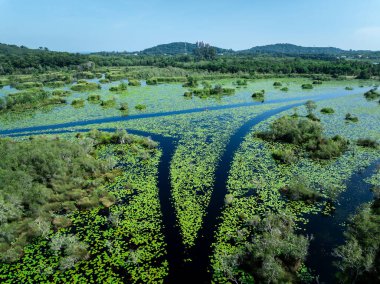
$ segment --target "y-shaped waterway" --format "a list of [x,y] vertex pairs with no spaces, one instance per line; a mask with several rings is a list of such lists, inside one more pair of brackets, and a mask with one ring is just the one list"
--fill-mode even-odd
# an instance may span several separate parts
[[[209,283],[211,278],[209,270],[209,258],[212,253],[212,244],[219,224],[225,196],[227,192],[227,179],[234,154],[241,144],[244,138],[256,124],[266,120],[272,116],[301,105],[305,102],[306,98],[298,98],[274,100],[261,103],[257,102],[202,108],[129,116],[122,116],[64,123],[60,124],[30,127],[7,130],[0,130],[0,135],[11,136],[25,136],[43,134],[57,134],[71,132],[85,132],[90,129],[68,130],[63,128],[74,127],[138,119],[169,116],[218,110],[245,107],[260,104],[271,104],[283,102],[293,102],[290,104],[267,111],[244,123],[231,137],[225,149],[215,173],[216,179],[207,212],[195,246],[191,250],[187,256],[193,261],[184,263],[185,249],[182,243],[180,232],[176,222],[175,210],[171,199],[170,170],[170,165],[175,148],[176,140],[152,133],[143,132],[127,128],[128,133],[145,136],[149,136],[160,144],[163,154],[159,166],[159,174],[158,181],[159,195],[163,218],[165,241],[166,240],[169,265],[169,276],[165,281],[169,283],[177,283],[182,281],[196,283]],[[330,99],[345,96],[344,92],[332,93],[312,98],[316,101]],[[307,233],[315,230],[312,224]],[[318,252],[311,246],[312,255]],[[106,131],[113,131],[116,129],[100,129]],[[330,245],[337,245],[333,241]]]

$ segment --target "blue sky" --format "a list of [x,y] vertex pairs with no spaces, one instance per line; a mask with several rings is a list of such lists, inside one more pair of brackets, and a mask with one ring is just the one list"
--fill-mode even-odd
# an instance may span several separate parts
[[104,50],[131,51],[140,50],[157,44],[178,41],[194,42],[202,40],[216,46],[235,49],[245,49],[253,46],[277,43],[292,43],[305,46],[332,46],[348,49],[365,49],[380,50],[380,0],[229,0],[194,0],[190,1],[156,0],[103,0],[0,0],[0,42],[35,47],[46,46],[53,50],[78,51],[99,51]]

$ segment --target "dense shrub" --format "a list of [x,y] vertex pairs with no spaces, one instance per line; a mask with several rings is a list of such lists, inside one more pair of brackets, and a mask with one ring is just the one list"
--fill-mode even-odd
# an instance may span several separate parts
[[261,91],[257,91],[252,94],[252,98],[259,101],[264,101],[265,95],[265,90],[259,90]]
[[281,163],[288,164],[290,164],[296,161],[296,157],[294,151],[290,149],[287,149],[283,150],[274,150],[272,153],[272,157],[277,161]]
[[371,148],[376,148],[374,149],[378,148],[379,144],[375,139],[367,138],[363,138],[365,139],[358,139],[357,141],[357,145],[359,146]]
[[141,86],[141,82],[138,80],[133,79],[129,79],[128,81],[128,85],[131,86]]
[[236,82],[236,85],[239,86],[247,86],[248,84],[247,80],[238,79]]
[[326,114],[331,114],[335,113],[334,109],[329,107],[324,107],[326,108],[322,108],[320,111],[321,113]]
[[298,177],[290,182],[288,186],[284,187],[282,190],[289,199],[294,200],[301,200],[311,202],[316,201],[317,199],[321,198],[321,194],[317,191],[310,189],[311,185],[307,183],[304,179]]
[[352,115],[353,114],[347,113],[345,117],[345,119],[346,121],[357,122],[359,121],[359,118]]
[[323,84],[323,81],[317,80],[313,81],[314,86],[315,85],[318,85]]
[[58,88],[62,87],[66,85],[66,82],[62,81],[52,81],[50,82],[46,82],[45,85],[52,88]]
[[119,85],[110,87],[109,90],[109,91],[114,92],[123,92],[127,90],[127,86],[129,86],[124,82],[120,83]]
[[354,90],[354,88],[352,87],[349,86],[345,87],[345,90]]
[[35,109],[42,106],[58,104],[67,102],[62,98],[57,95],[52,96],[52,94],[48,92],[41,89],[29,89],[29,90],[21,92],[10,94],[0,99],[0,111],[22,111],[26,109]]
[[216,97],[224,96],[233,94],[235,93],[235,89],[231,88],[224,88],[220,85],[216,85],[213,87],[205,87],[202,89],[196,89],[192,91],[192,94],[201,98]]
[[97,94],[90,94],[87,99],[89,102],[96,103],[100,101],[101,100],[101,96]]
[[346,240],[344,244],[335,249],[334,254],[339,260],[335,263],[339,270],[338,277],[340,283],[379,283],[380,243],[380,204],[379,195],[375,193],[375,200],[371,203],[364,205],[350,221],[345,236]]
[[323,130],[322,126],[319,122],[308,119],[296,117],[283,116],[273,122],[270,126],[270,130],[266,132],[262,132],[255,134],[260,138],[272,141],[276,141],[290,143],[301,147],[308,152],[312,158],[319,159],[329,159],[338,157],[348,148],[348,141],[338,136],[331,138],[325,138],[322,134]]
[[273,83],[273,86],[276,87],[281,87],[282,85],[282,83],[277,81]]
[[120,110],[126,113],[130,110],[129,109],[128,103],[121,103],[119,109]]
[[100,78],[99,83],[104,84],[110,83],[110,80],[105,78],[102,79],[101,80]]
[[286,92],[290,90],[289,89],[288,87],[284,87],[279,90]]
[[157,85],[158,84],[158,80],[155,78],[149,78],[151,79],[147,79],[146,82],[147,85]]
[[143,104],[139,104],[135,106],[135,110],[136,109],[141,111],[146,109],[147,107],[147,106]]
[[19,90],[29,89],[32,88],[42,88],[44,85],[40,82],[23,82],[25,83],[20,83],[15,85],[15,88]]
[[302,87],[302,89],[313,89],[313,85],[311,84],[304,84],[300,87]]
[[198,80],[195,78],[191,76],[189,76],[186,78],[186,82],[183,85],[183,87],[194,88],[198,87]]
[[364,94],[364,97],[368,100],[374,100],[378,98],[380,98],[380,92],[376,89],[378,88],[373,88],[375,89],[372,89],[368,91]]
[[82,99],[74,99],[71,104],[72,106],[77,108],[82,107],[84,107],[85,103],[86,102]]
[[106,100],[102,100],[100,104],[102,107],[107,108],[114,107],[116,105],[116,101],[114,97],[113,99]]
[[[89,149],[79,144],[58,139],[51,140],[44,138],[16,142],[8,139],[0,139],[0,179],[1,183],[0,200],[0,255],[1,261],[16,261],[23,253],[23,247],[37,236],[46,237],[52,229],[71,224],[65,218],[66,214],[83,208],[84,200],[88,201],[86,205],[90,207],[98,206],[105,201],[113,203],[114,198],[95,184],[101,184],[104,180],[105,173],[110,170],[105,163],[95,159],[87,149]],[[90,182],[97,179],[98,183]]]
[[296,272],[306,257],[309,243],[308,239],[301,235],[295,234],[295,225],[290,216],[268,213],[261,218],[258,215],[252,223],[252,226],[248,228],[246,232],[239,232],[248,234],[246,243],[242,249],[235,255],[231,255],[226,259],[220,261],[227,264],[223,268],[224,274],[235,283],[290,283],[297,282],[297,277]]
[[79,80],[77,84],[74,84],[71,88],[71,90],[76,91],[82,92],[83,91],[92,91],[96,90],[101,89],[101,86],[99,84],[91,82],[86,82],[88,81]]

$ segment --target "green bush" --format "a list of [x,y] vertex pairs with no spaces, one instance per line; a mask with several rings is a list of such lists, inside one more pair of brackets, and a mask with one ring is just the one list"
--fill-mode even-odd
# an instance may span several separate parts
[[110,83],[110,80],[105,78],[102,79],[101,80],[100,78],[99,83],[104,84]]
[[69,90],[65,90],[57,89],[58,90],[53,90],[52,93],[53,96],[57,96],[64,97],[71,95],[71,92]]
[[25,83],[20,83],[15,85],[15,87],[17,90],[21,90],[35,88],[42,88],[44,85],[40,82],[23,82]]
[[183,87],[194,88],[198,87],[198,81],[195,77],[189,76],[186,79],[186,81],[183,85]]
[[62,81],[51,81],[49,82],[45,82],[45,85],[52,88],[58,88],[62,87],[66,85],[66,82]]
[[91,82],[86,82],[88,81],[79,80],[77,84],[74,84],[71,88],[71,90],[76,91],[82,92],[85,91],[92,91],[96,90],[101,89],[101,86],[99,84]]
[[346,121],[357,122],[359,121],[359,118],[352,115],[353,114],[347,113],[345,117],[345,119]]
[[373,88],[375,89],[372,89],[366,92],[364,95],[365,98],[370,101],[375,99],[380,98],[380,92],[376,90],[378,89],[377,88]]
[[324,107],[326,108],[322,108],[320,111],[321,113],[326,114],[331,114],[335,113],[334,109],[329,107]]
[[231,88],[224,88],[220,85],[216,85],[212,88],[206,88],[206,87],[202,89],[196,89],[192,91],[192,94],[201,98],[216,97],[218,97],[230,95],[235,93],[235,89]]
[[314,85],[323,84],[323,82],[319,80],[317,80],[313,81],[313,83]]
[[313,85],[311,84],[304,84],[300,87],[302,87],[302,89],[313,89]]
[[116,101],[114,97],[113,99],[106,100],[102,100],[100,105],[105,108],[115,107],[114,106],[116,105]]
[[139,104],[135,106],[135,110],[136,109],[140,111],[145,110],[147,108],[146,105],[143,104]]
[[349,86],[345,87],[345,90],[354,90],[354,88],[352,87]]
[[236,85],[239,86],[247,86],[248,84],[247,80],[238,79],[236,82]]
[[272,153],[272,157],[277,161],[284,164],[290,164],[296,161],[296,157],[294,151],[290,149],[280,150],[274,150]]
[[289,89],[288,87],[284,87],[279,90],[286,92],[290,90]]
[[277,81],[273,83],[273,86],[276,87],[281,87],[282,85],[282,83]]
[[301,200],[311,202],[315,201],[322,197],[320,193],[316,191],[311,189],[309,184],[303,179],[298,177],[289,183],[289,185],[282,189],[282,193],[283,191],[287,197],[292,200]]
[[129,79],[128,81],[128,85],[131,86],[141,86],[141,82],[138,80],[133,79]]
[[77,108],[82,107],[84,107],[85,103],[86,102],[82,99],[74,99],[71,104],[72,106]]
[[129,108],[128,103],[121,103],[119,109],[120,110],[124,112],[128,112],[129,110]]
[[123,92],[127,90],[127,86],[129,86],[124,82],[120,83],[119,85],[110,87],[109,90],[109,91],[114,92]]
[[147,79],[146,82],[147,85],[157,85],[158,83],[158,82],[157,78],[149,78],[151,79]]
[[93,207],[102,205],[101,199],[113,202],[114,198],[101,187],[97,188],[89,181],[97,178],[101,184],[105,182],[104,177],[110,169],[106,167],[105,163],[98,160],[93,156],[90,149],[81,144],[59,139],[40,138],[16,142],[9,139],[0,139],[0,178],[1,182],[0,199],[1,216],[0,229],[1,235],[6,237],[0,237],[0,261],[10,262],[18,260],[23,253],[23,247],[37,237],[46,238],[52,230],[69,225],[64,216],[71,212],[83,209],[80,204],[84,200],[91,200]]
[[260,90],[262,91],[257,91],[252,94],[252,98],[259,101],[264,101],[265,97],[265,90]]
[[256,134],[259,137],[266,140],[290,143],[301,147],[309,153],[311,158],[318,159],[329,159],[339,157],[343,152],[347,150],[348,145],[348,141],[338,136],[331,138],[326,138],[322,136],[323,130],[322,126],[320,122],[302,118],[295,117],[283,116],[273,122],[270,126],[270,130],[265,132],[260,132]]
[[184,93],[184,96],[188,98],[191,98],[193,94],[192,92],[188,91]]
[[90,95],[89,95],[87,99],[89,102],[96,103],[100,101],[101,100],[101,96],[97,94],[92,94]]
[[357,141],[357,145],[359,146],[371,148],[377,149],[379,147],[379,143],[374,139],[368,138],[364,138],[362,139],[358,139]]

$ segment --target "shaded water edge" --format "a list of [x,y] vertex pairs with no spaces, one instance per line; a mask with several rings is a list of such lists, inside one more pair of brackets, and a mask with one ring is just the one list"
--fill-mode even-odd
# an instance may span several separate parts
[[345,223],[363,204],[373,200],[373,194],[371,190],[372,185],[364,181],[376,172],[377,168],[380,164],[380,160],[377,160],[367,167],[354,173],[348,180],[346,184],[347,188],[338,198],[336,208],[332,215],[327,216],[322,214],[312,215],[309,216],[309,222],[304,226],[305,234],[314,236],[310,243],[309,252],[306,262],[306,266],[310,268],[317,278],[317,283],[337,283],[335,275],[338,271],[333,262],[339,260],[333,256],[333,250],[345,242],[344,233],[347,227]]

